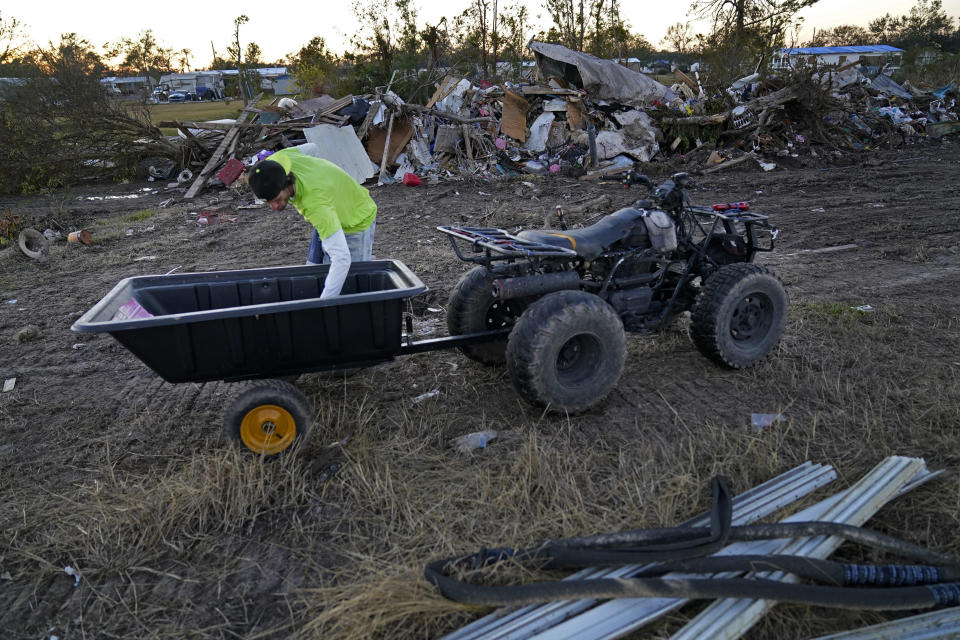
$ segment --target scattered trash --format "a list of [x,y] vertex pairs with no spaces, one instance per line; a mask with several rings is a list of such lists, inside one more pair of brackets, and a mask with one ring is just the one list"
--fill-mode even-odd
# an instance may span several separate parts
[[816,208],[809,210],[812,212],[825,212],[825,209],[822,207],[818,207],[820,208]]
[[[605,162],[621,157],[624,171],[663,155],[675,155],[685,163],[723,172],[739,165],[741,159],[758,158],[758,171],[790,168],[757,157],[820,158],[856,151],[910,144],[920,139],[960,132],[956,109],[958,89],[955,83],[931,92],[897,84],[887,75],[857,64],[821,74],[814,69],[777,73],[776,83],[759,71],[738,79],[725,90],[723,107],[702,89],[698,70],[674,68],[673,77],[680,81],[667,87],[642,71],[553,44],[531,41],[526,45],[536,56],[531,68],[495,86],[452,74],[435,83],[433,96],[422,105],[407,103],[391,89],[375,88],[375,95],[334,97],[326,95],[300,101],[278,98],[264,108],[257,108],[257,95],[235,120],[201,123],[174,121],[157,123],[194,132],[180,144],[190,144],[189,163],[174,183],[193,182],[183,197],[189,199],[209,185],[228,186],[242,180],[243,169],[292,144],[303,153],[332,161],[361,183],[377,175],[377,184],[436,184],[442,180],[485,179],[523,174],[572,176],[587,179],[619,170]],[[834,100],[805,100],[811,91],[828,93]],[[162,166],[150,175],[167,175]]]
[[19,301],[17,300],[19,299],[15,298],[7,301],[7,304],[15,304]]
[[417,404],[427,399],[433,398],[438,396],[440,392],[439,389],[433,389],[433,390],[415,397],[411,401],[412,404]]
[[720,155],[717,151],[712,151],[706,162],[707,166],[714,166],[719,164],[724,161],[724,157]]
[[14,337],[15,342],[19,344],[20,343],[28,342],[42,337],[42,331],[37,325],[28,325],[18,331],[17,331]]
[[74,350],[77,350],[82,348],[86,346],[86,344],[84,343],[74,343],[71,348]]
[[156,167],[152,165],[148,167],[149,178],[155,179],[169,179],[174,172],[175,166],[173,162],[170,162],[160,167]]
[[407,186],[418,186],[422,184],[420,177],[413,173],[405,173],[402,179],[403,184]]
[[496,430],[484,430],[467,434],[460,436],[452,441],[452,446],[460,452],[465,453],[480,448],[485,448],[489,442],[497,438],[499,434]]
[[212,224],[229,223],[237,223],[239,219],[238,215],[233,215],[228,211],[204,211],[197,216],[196,223],[200,226],[207,226]]
[[851,309],[861,312],[866,313],[873,312],[875,309],[869,304],[863,304],[865,305],[855,306]]
[[232,157],[227,163],[216,175],[226,187],[234,183],[243,172],[245,168],[244,163]]
[[75,581],[74,586],[78,586],[80,582],[80,575],[77,570],[70,566],[64,567],[64,572],[68,575],[74,577]]
[[751,417],[751,422],[752,426],[755,430],[759,430],[768,427],[777,422],[786,422],[786,418],[781,414],[766,414],[754,413]]
[[113,316],[112,320],[130,320],[154,317],[151,313],[142,307],[135,299],[131,299],[120,306]]
[[2,388],[2,392],[4,393],[12,391],[15,387],[17,378],[13,377],[15,378],[10,378],[5,380]]
[[86,245],[90,245],[92,241],[92,235],[89,231],[84,229],[68,233],[68,242],[73,243],[82,243]]
[[58,239],[63,235],[58,231],[48,228],[43,231],[44,237],[51,241]]
[[134,262],[147,261],[151,261],[156,260],[159,258],[157,256],[153,255],[146,255],[148,256],[144,256],[138,257],[133,259]]
[[23,254],[32,259],[40,259],[47,253],[49,246],[49,240],[41,233],[31,228],[25,228],[19,233],[18,240],[18,246]]

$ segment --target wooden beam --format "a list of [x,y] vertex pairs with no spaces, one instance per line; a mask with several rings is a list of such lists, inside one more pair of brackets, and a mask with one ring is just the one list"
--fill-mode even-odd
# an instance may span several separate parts
[[575,89],[557,88],[542,86],[523,86],[522,91],[523,95],[574,95],[578,96],[582,94],[580,91]]
[[696,82],[678,68],[673,70],[673,74],[677,77],[692,90],[695,92],[699,91],[699,88]]
[[[193,198],[202,188],[209,177],[222,162],[223,156],[225,152],[235,140],[239,134],[240,128],[234,125],[226,134],[194,182],[184,195],[185,198]],[[250,113],[249,109],[259,101],[263,94],[261,92],[248,103],[237,119],[237,124],[242,124]]]
[[157,126],[161,127],[176,128],[185,128],[209,130],[229,131],[234,128],[260,128],[265,127],[271,129],[280,129],[285,130],[309,128],[314,123],[294,123],[288,122],[265,125],[258,123],[249,123],[241,122],[239,120],[233,124],[227,123],[201,122],[179,121],[160,121]]

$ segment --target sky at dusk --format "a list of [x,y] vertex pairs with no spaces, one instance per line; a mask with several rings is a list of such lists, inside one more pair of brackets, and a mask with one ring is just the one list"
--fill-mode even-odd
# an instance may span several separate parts
[[[233,36],[233,20],[243,13],[251,20],[240,28],[241,46],[253,41],[262,47],[264,60],[272,61],[296,52],[314,36],[322,36],[333,51],[343,53],[356,27],[349,0],[275,3],[238,1],[231,3],[167,0],[162,3],[139,3],[115,0],[96,0],[88,2],[35,1],[0,9],[0,16],[5,20],[15,18],[25,26],[25,32],[34,43],[46,45],[48,41],[58,41],[61,33],[74,32],[97,47],[123,37],[136,38],[141,31],[150,28],[161,45],[178,51],[188,47],[192,52],[191,67],[204,68],[212,59],[212,45],[223,58]],[[866,27],[869,21],[888,13],[898,16],[907,14],[917,0],[821,0],[816,5],[799,13],[806,20],[802,38],[808,38],[812,27],[829,28],[843,23]],[[657,47],[670,25],[691,20],[687,15],[688,2],[653,2],[641,0],[621,0],[621,15],[631,26],[631,31],[641,33]],[[468,0],[412,0],[420,23],[436,24],[445,15],[450,19],[468,7]],[[548,26],[549,19],[540,2],[527,2],[532,24]],[[943,0],[943,10],[955,20],[960,14],[960,0]],[[500,0],[500,10],[516,0]],[[694,30],[705,31],[707,27],[693,23]]]

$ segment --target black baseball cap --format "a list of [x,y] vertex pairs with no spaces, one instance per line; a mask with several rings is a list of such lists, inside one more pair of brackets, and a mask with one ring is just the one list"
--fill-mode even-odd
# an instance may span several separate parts
[[266,159],[260,161],[251,168],[248,173],[248,183],[256,196],[261,199],[268,201],[274,199],[287,184],[287,171],[276,161]]

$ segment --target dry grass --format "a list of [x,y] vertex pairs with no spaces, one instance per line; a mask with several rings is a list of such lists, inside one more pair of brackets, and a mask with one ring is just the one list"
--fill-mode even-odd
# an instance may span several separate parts
[[[43,619],[74,637],[160,637],[423,638],[438,637],[477,617],[481,611],[444,600],[422,579],[423,566],[438,557],[495,546],[528,547],[547,539],[674,524],[706,508],[711,476],[723,472],[738,493],[808,459],[835,464],[846,486],[887,454],[926,455],[932,468],[957,467],[958,367],[941,354],[959,353],[956,339],[936,353],[910,330],[926,322],[941,323],[938,334],[957,336],[957,322],[932,303],[927,307],[862,313],[840,303],[799,304],[793,307],[789,333],[775,357],[758,368],[724,378],[737,407],[748,397],[761,411],[780,410],[789,421],[756,432],[722,398],[700,397],[701,407],[668,400],[665,392],[644,399],[633,422],[603,431],[586,428],[588,417],[546,417],[518,403],[514,416],[487,415],[479,407],[488,394],[510,392],[503,372],[473,366],[454,354],[414,357],[399,381],[393,364],[348,378],[306,377],[302,384],[315,401],[322,430],[304,457],[265,464],[226,448],[166,458],[123,472],[108,464],[96,473],[79,474],[74,493],[49,496],[34,512],[4,517],[9,542],[0,572],[9,570],[20,583],[30,575],[38,595],[63,576],[64,565],[78,568],[82,579],[71,605]],[[960,513],[956,478],[937,482],[888,508],[874,524],[897,535],[953,553],[960,552],[952,532]],[[755,637],[798,637],[882,619],[875,614],[825,612],[799,607],[779,607],[753,633]],[[682,324],[654,340],[631,340],[631,356],[653,362],[690,349]],[[491,427],[502,433],[487,449],[463,455],[446,446],[453,435]],[[411,405],[409,398],[436,385],[449,400]],[[675,615],[654,629],[665,634],[681,623]],[[333,477],[323,474],[331,460],[343,466]],[[324,446],[345,436],[343,446]]]

